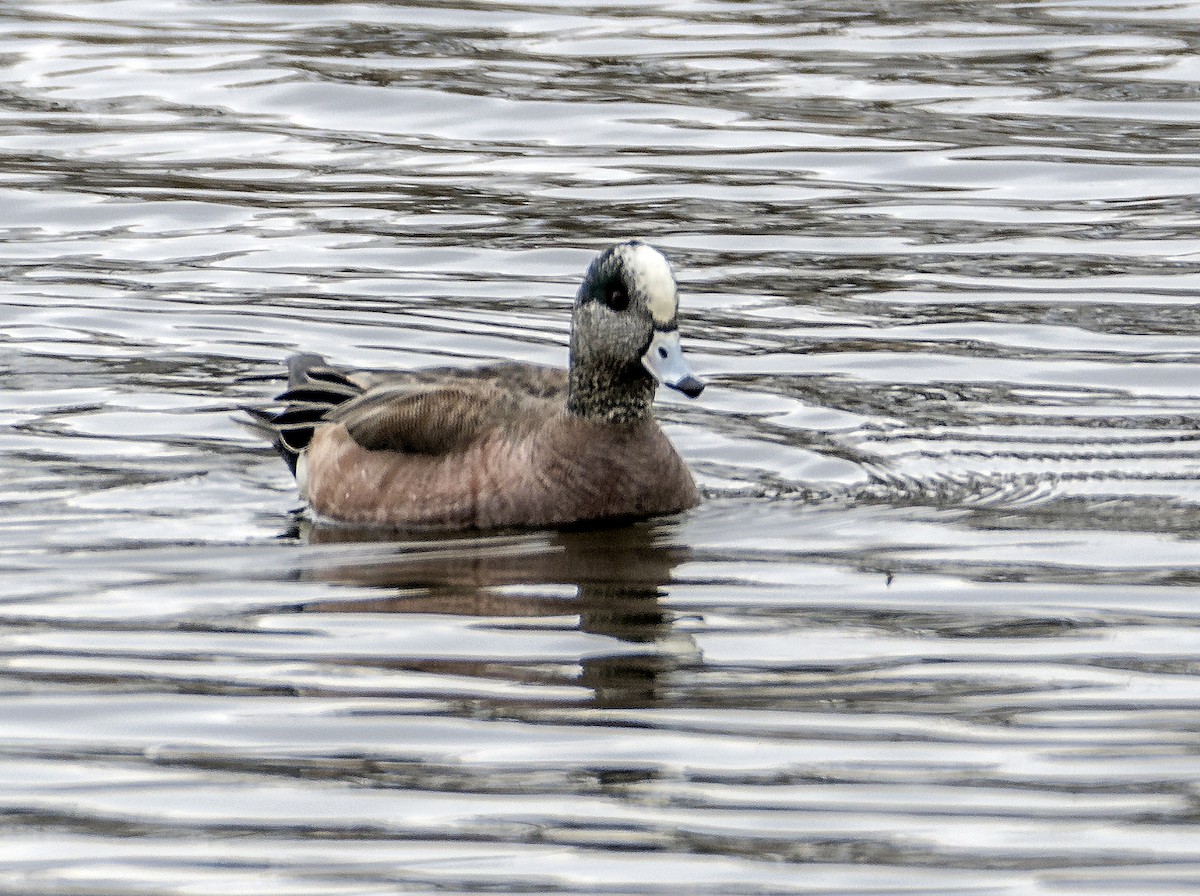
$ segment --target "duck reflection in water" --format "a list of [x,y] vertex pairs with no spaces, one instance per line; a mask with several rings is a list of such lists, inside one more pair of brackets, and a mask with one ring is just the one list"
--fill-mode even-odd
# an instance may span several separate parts
[[[384,552],[364,555],[318,552],[319,560],[301,573],[307,579],[382,590],[380,596],[306,603],[300,610],[311,613],[434,614],[505,621],[506,630],[526,619],[541,632],[549,619],[578,616],[577,631],[619,639],[625,645],[609,654],[584,654],[577,678],[558,660],[522,661],[396,658],[387,661],[388,668],[499,679],[530,684],[583,686],[592,692],[587,704],[608,708],[632,708],[657,705],[670,673],[698,662],[697,650],[690,637],[673,630],[671,614],[661,605],[677,566],[689,558],[690,550],[674,541],[672,523],[647,521],[621,526],[506,535],[426,538],[396,542],[377,530],[300,523],[310,545],[377,544]],[[632,650],[626,645],[643,645],[646,650]]]

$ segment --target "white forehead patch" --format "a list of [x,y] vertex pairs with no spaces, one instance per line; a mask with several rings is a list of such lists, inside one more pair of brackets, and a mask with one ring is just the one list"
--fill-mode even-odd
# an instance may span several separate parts
[[639,243],[628,247],[627,269],[646,298],[646,303],[656,324],[666,325],[676,317],[678,300],[675,279],[669,263],[663,255],[649,245]]

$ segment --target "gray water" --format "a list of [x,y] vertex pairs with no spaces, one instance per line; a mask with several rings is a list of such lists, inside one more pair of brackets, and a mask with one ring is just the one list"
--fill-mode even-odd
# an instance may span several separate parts
[[[0,6],[0,266],[0,893],[352,896],[468,892],[606,894],[1190,894],[1200,891],[1200,198],[1200,3],[614,2],[592,9],[565,2],[16,2]],[[563,364],[571,296],[588,259],[605,244],[638,235],[663,248],[680,274],[689,357],[711,385],[698,401],[660,394],[659,413],[707,494],[689,514],[608,530],[376,538],[308,524],[283,464],[234,418],[237,407],[273,396],[281,358],[300,348],[348,365],[402,368],[503,358]]]

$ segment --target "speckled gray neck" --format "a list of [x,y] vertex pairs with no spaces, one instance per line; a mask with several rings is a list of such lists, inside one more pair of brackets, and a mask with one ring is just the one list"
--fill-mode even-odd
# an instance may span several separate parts
[[598,368],[585,364],[576,364],[573,356],[570,373],[567,409],[573,416],[610,423],[626,423],[650,417],[657,383],[639,362],[624,366],[620,369]]

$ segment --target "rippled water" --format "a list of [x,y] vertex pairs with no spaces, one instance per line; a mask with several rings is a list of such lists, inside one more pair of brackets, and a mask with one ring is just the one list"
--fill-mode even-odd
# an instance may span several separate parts
[[[0,8],[0,260],[6,281],[0,315],[0,891],[17,894],[769,893],[1193,893],[1200,889],[1200,462],[1200,201],[1200,3],[1069,0],[1051,3],[612,2],[588,11],[569,3],[80,2],[11,2]],[[661,394],[659,412],[708,494],[694,513],[612,530],[387,540],[308,526],[285,468],[231,413],[278,390],[266,378],[293,349],[319,350],[338,363],[394,367],[500,358],[562,364],[574,284],[598,247],[635,235],[663,247],[679,271],[690,359],[712,385],[696,403]]]

